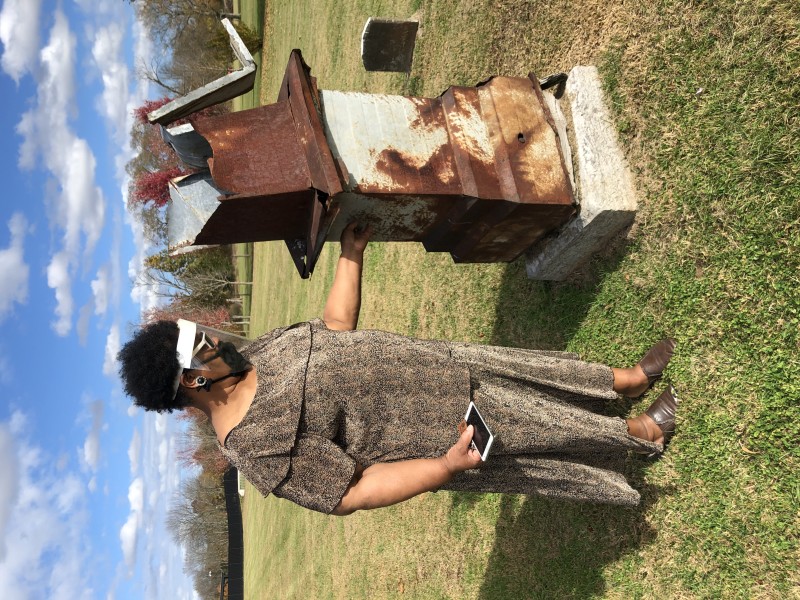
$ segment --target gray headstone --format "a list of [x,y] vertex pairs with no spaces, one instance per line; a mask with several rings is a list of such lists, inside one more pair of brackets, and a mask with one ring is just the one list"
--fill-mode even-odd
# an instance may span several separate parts
[[384,19],[371,17],[367,20],[362,34],[361,53],[362,62],[367,71],[401,72],[410,72],[413,60],[413,55],[419,22],[415,21],[408,21]]

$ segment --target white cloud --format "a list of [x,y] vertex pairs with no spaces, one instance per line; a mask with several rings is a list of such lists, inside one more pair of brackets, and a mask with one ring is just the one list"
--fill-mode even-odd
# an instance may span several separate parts
[[144,506],[144,486],[142,478],[136,478],[131,483],[129,487],[128,498],[131,509],[132,512],[141,513]]
[[120,530],[120,537],[121,547],[125,563],[128,567],[131,573],[136,563],[136,551],[138,536],[138,520],[136,514],[130,513],[128,518]]
[[129,456],[131,474],[134,475],[138,474],[140,460],[141,448],[141,436],[138,429],[135,428],[131,440],[128,451],[128,458]]
[[108,310],[109,300],[109,296],[112,290],[110,286],[110,269],[108,265],[104,265],[98,269],[96,278],[91,283],[91,287],[94,299],[94,305],[95,315],[104,316]]
[[59,335],[65,335],[71,330],[74,305],[72,294],[72,279],[81,255],[89,256],[95,247],[103,228],[106,204],[102,193],[95,181],[96,160],[87,142],[76,135],[69,124],[69,117],[75,113],[75,84],[74,80],[76,41],[62,10],[56,9],[47,45],[40,53],[41,72],[37,74],[37,96],[35,106],[23,115],[17,129],[23,140],[20,150],[20,167],[33,169],[39,156],[57,184],[57,197],[50,205],[49,218],[53,228],[62,232],[62,248],[56,252],[47,268],[48,286],[55,290],[56,302],[54,329]]
[[132,570],[136,562],[136,550],[139,531],[142,521],[142,514],[144,502],[144,483],[142,477],[136,477],[129,486],[128,499],[130,507],[130,512],[128,518],[120,531],[120,538],[123,555],[127,567]]
[[79,452],[82,464],[92,472],[96,472],[98,467],[100,456],[100,433],[103,427],[103,423],[104,405],[102,400],[97,400],[88,403],[88,411],[91,422],[90,428],[84,443],[83,447]]
[[3,70],[17,82],[27,72],[34,68],[39,47],[39,23],[41,0],[5,0],[0,11],[0,39],[3,45],[3,52],[0,64]]
[[87,566],[91,561],[92,552],[84,532],[88,519],[85,488],[80,478],[74,473],[56,470],[52,458],[27,438],[27,433],[15,429],[27,420],[18,412],[13,415],[8,425],[0,425],[3,455],[6,462],[2,473],[6,474],[6,466],[13,462],[16,473],[14,477],[17,493],[11,493],[4,487],[0,507],[10,515],[3,527],[2,540],[13,540],[13,552],[7,552],[0,564],[0,590],[12,590],[17,598],[47,597],[61,599],[90,597],[92,593]]
[[55,311],[58,319],[52,323],[53,328],[59,335],[64,336],[68,334],[71,328],[71,319],[74,303],[71,292],[70,257],[64,252],[58,252],[52,259],[47,268],[47,278],[48,286],[55,290],[57,305]]
[[111,326],[106,342],[104,363],[103,366],[103,373],[110,377],[114,377],[117,372],[117,360],[116,358],[121,346],[120,343],[120,336],[119,327],[116,323]]
[[16,503],[19,492],[18,485],[18,469],[17,458],[14,451],[12,434],[8,426],[0,423],[0,456],[5,457],[3,467],[0,471],[0,564],[4,561],[7,550],[6,543],[7,536],[6,532],[12,509]]
[[104,115],[110,125],[111,130],[116,140],[120,142],[124,140],[130,128],[129,123],[129,117],[130,113],[127,109],[129,72],[126,64],[121,58],[121,52],[124,33],[122,26],[116,22],[100,28],[96,33],[92,50],[92,56],[101,73],[103,88],[102,95],[98,102],[100,113]]
[[0,249],[0,277],[4,283],[0,287],[0,322],[11,312],[14,303],[22,304],[27,301],[28,289],[29,268],[23,257],[23,243],[27,228],[27,221],[21,213],[15,213],[8,222],[8,227],[11,233],[9,248]]

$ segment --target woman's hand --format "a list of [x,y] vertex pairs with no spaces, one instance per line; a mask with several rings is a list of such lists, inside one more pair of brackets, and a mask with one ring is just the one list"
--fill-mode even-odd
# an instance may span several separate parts
[[448,451],[443,458],[445,464],[449,472],[453,474],[478,467],[482,462],[479,451],[470,446],[475,428],[470,424],[460,436],[458,440]]
[[363,254],[372,233],[372,229],[371,225],[361,228],[358,222],[354,221],[347,225],[343,231],[340,239],[342,256],[349,258],[360,258]]

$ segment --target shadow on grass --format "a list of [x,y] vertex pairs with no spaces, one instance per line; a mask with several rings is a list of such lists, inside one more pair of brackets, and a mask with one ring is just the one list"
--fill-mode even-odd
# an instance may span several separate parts
[[527,278],[524,259],[520,258],[507,266],[498,294],[495,325],[490,343],[496,345],[530,348],[545,350],[564,350],[569,341],[580,327],[593,303],[605,275],[615,271],[627,251],[626,230],[605,250],[601,261],[595,261],[579,269],[565,282],[534,281]]
[[[602,595],[605,589],[604,567],[644,544],[650,543],[656,536],[643,519],[648,506],[670,491],[650,488],[644,482],[644,462],[633,457],[627,464],[627,478],[642,495],[642,502],[638,507],[628,508],[550,500],[544,498],[504,495],[500,497],[495,537],[480,592],[480,598],[579,598]],[[496,312],[497,320],[490,344],[552,350],[564,350],[583,322],[606,275],[615,271],[627,250],[623,238],[605,252],[601,260],[594,262],[566,282],[536,282],[527,279],[523,259],[508,266],[500,290]],[[453,499],[453,511],[464,514],[474,500],[469,494],[456,494]],[[628,409],[623,401],[607,405],[607,414],[622,414]]]
[[583,598],[601,596],[605,591],[604,568],[635,549],[654,540],[656,535],[643,518],[647,507],[668,490],[641,489],[643,503],[634,509],[550,500],[537,497],[502,496],[496,525],[495,542],[490,554],[479,595],[483,599],[530,598]]

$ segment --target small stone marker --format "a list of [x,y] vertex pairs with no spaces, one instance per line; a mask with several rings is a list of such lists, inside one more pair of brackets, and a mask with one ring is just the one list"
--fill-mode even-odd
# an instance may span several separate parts
[[371,17],[367,20],[362,34],[361,53],[363,65],[367,71],[400,72],[408,73],[411,69],[417,31],[419,23],[415,21],[392,20]]

